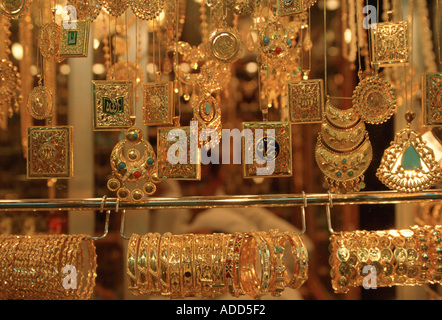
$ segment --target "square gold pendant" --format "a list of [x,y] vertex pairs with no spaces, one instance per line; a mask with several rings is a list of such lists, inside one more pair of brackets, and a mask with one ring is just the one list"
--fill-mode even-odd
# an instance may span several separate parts
[[242,134],[243,136],[242,154],[243,168],[243,178],[268,177],[290,177],[292,174],[292,155],[291,132],[291,124],[288,122],[244,122]]
[[314,79],[310,80],[292,82],[288,84],[289,96],[289,110],[291,123],[320,123],[322,120],[324,106],[323,87],[323,83],[322,79]]
[[68,58],[71,57],[88,57],[88,51],[90,28],[90,21],[81,21],[77,20],[75,28],[69,29],[62,28],[60,44],[59,52],[59,56]]
[[304,11],[304,7],[303,0],[277,0],[277,14],[278,16],[282,16],[300,13]]
[[380,67],[387,66],[408,65],[410,61],[410,51],[409,30],[408,21],[400,21],[396,22],[389,22],[377,23],[375,28],[371,29],[372,47],[372,64]]
[[437,126],[442,125],[442,73],[426,73],[422,75],[422,86],[423,90],[422,105],[424,116],[424,126]]
[[94,131],[107,130],[116,130],[127,129],[134,124],[133,87],[133,81],[97,80],[92,81],[94,113]]
[[[200,180],[201,176],[201,169],[198,144],[195,140],[194,144],[191,143],[191,138],[198,139],[198,127],[168,127],[166,128],[158,128],[157,135],[157,148],[158,170],[158,175],[160,179],[189,180]],[[191,135],[191,130],[195,131]]]
[[143,86],[143,124],[150,126],[165,126],[173,124],[174,109],[173,94],[173,82],[169,81],[158,81],[160,82],[144,83]]
[[40,126],[38,127],[28,127],[28,145],[27,168],[27,179],[66,178],[73,178],[73,126],[64,126],[50,127]]

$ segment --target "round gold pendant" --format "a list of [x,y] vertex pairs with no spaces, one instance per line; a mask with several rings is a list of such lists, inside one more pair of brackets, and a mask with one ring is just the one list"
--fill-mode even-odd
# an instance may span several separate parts
[[31,0],[0,0],[0,14],[4,15],[11,19],[18,19],[26,13],[31,3]]
[[49,89],[45,87],[40,85],[32,89],[28,97],[27,107],[30,114],[33,118],[38,119],[44,119],[51,116],[53,107],[52,95]]
[[236,29],[232,28],[224,28],[220,29],[216,29],[209,37],[210,52],[213,58],[217,59],[218,61],[227,63],[231,63],[237,60],[241,52],[241,44],[240,37]]
[[387,121],[394,113],[397,105],[394,90],[389,82],[376,76],[375,77],[367,78],[361,81],[354,91],[353,94],[353,106],[355,111],[360,117],[364,121],[371,124],[380,124]]

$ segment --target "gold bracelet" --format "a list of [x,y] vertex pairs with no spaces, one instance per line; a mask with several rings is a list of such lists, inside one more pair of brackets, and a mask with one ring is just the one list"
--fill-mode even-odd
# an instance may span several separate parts
[[137,263],[138,273],[137,286],[142,294],[146,294],[149,292],[148,273],[147,258],[148,260],[148,250],[149,234],[141,236],[140,240],[138,258]]
[[183,297],[191,297],[195,296],[195,280],[194,275],[195,277],[194,270],[195,266],[194,265],[194,245],[195,243],[193,234],[184,234],[182,240],[182,247],[183,245],[182,254],[182,266],[183,288]]
[[434,270],[432,274],[432,279],[433,283],[441,283],[442,277],[442,226],[439,225],[435,226],[431,234],[432,236],[431,242],[433,257],[433,262]]
[[204,239],[205,235],[201,234],[196,234],[194,238],[195,243],[194,246],[194,269],[195,291],[195,295],[197,296],[201,296],[202,294],[202,286],[201,277],[202,279],[203,251]]
[[159,253],[159,279],[160,289],[161,295],[167,296],[170,295],[169,270],[169,266],[168,259],[169,251],[170,239],[172,235],[169,231],[161,236],[160,240]]
[[160,294],[161,290],[159,279],[160,279],[159,258],[160,250],[159,245],[160,247],[160,237],[161,237],[159,233],[149,234],[148,251],[148,274],[149,280],[148,282],[150,286],[149,289],[149,293],[156,295]]
[[213,261],[212,270],[213,278],[212,289],[214,295],[220,295],[226,293],[225,280],[225,270],[224,268],[226,256],[225,258],[227,240],[230,235],[226,235],[221,233],[213,233]]
[[272,269],[269,290],[273,296],[280,296],[285,288],[285,284],[286,270],[284,262],[284,254],[285,250],[286,236],[277,229],[271,229],[268,233],[269,242],[271,253],[271,263]]
[[128,244],[127,253],[127,272],[129,284],[129,290],[132,294],[137,295],[141,294],[137,285],[138,273],[138,269],[136,265],[138,253],[139,244],[140,236],[136,234],[132,234]]
[[304,244],[300,236],[293,232],[284,232],[291,245],[292,249],[292,253],[295,259],[295,265],[293,277],[286,284],[286,286],[292,288],[296,289],[300,287],[307,280],[308,274],[308,254]]
[[211,298],[214,296],[212,288],[213,280],[212,262],[213,262],[213,234],[206,234],[203,239],[202,257],[201,266],[201,294],[203,298]]
[[231,268],[229,280],[229,291],[233,296],[238,297],[245,294],[241,287],[239,268],[239,264],[241,249],[244,237],[244,233],[238,233],[238,232],[233,235],[233,244],[231,244],[229,240],[229,246],[228,257],[226,262]]
[[172,299],[183,298],[183,287],[181,270],[182,260],[181,262],[182,250],[182,235],[172,235],[170,238],[170,242],[168,259],[169,271],[169,276],[170,298]]

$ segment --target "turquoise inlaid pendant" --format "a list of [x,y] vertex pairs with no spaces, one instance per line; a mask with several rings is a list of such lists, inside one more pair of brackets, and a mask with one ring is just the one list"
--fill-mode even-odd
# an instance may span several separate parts
[[421,161],[420,157],[415,148],[411,145],[406,149],[402,157],[401,165],[404,169],[405,170],[416,170],[421,168]]

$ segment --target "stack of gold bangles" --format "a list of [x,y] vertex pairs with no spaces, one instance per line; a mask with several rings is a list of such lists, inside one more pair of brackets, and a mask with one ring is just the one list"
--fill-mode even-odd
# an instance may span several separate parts
[[428,284],[441,283],[442,275],[442,226],[414,226],[409,229],[402,230],[368,231],[334,232],[330,238],[330,258],[332,285],[335,293],[348,293],[349,287],[364,286],[368,288],[398,286],[410,286]]
[[97,267],[95,245],[86,235],[34,235],[30,236],[18,235],[2,235],[0,239],[0,299],[53,300],[89,299],[95,286],[96,271]]
[[[143,235],[133,234],[128,242],[127,263],[127,272],[129,283],[129,290],[135,295],[160,295],[175,299],[190,297],[212,298],[226,293],[236,297],[248,295],[254,298],[258,298],[269,293],[274,296],[280,296],[286,287],[298,288],[307,280],[308,264],[308,257],[306,248],[300,236],[292,232],[279,232],[276,228],[266,232],[256,232],[225,234],[220,233],[208,234],[185,234],[179,235],[152,233]],[[287,243],[291,246],[291,253],[294,257],[294,267],[293,274],[291,277],[286,267],[284,254]]]

